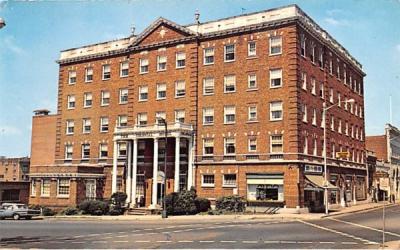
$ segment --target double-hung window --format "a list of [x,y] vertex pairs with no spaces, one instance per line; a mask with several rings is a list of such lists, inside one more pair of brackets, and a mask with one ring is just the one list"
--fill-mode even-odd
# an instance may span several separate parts
[[175,82],[175,97],[177,98],[186,96],[185,95],[185,81],[181,80]]
[[88,118],[84,118],[82,121],[82,133],[90,133],[91,131],[91,120]]
[[224,61],[226,62],[230,62],[235,60],[235,45],[233,44],[229,44],[231,45],[225,45],[224,48]]
[[248,89],[256,89],[257,87],[257,78],[255,73],[251,73],[253,74],[249,74],[248,77]]
[[317,112],[315,108],[313,108],[312,122],[313,123],[311,124],[316,126],[317,124]]
[[281,134],[277,134],[275,135],[271,135],[270,138],[270,150],[271,154],[282,154],[283,152],[283,136]]
[[139,59],[139,73],[141,74],[148,73],[149,71],[149,60],[147,59]]
[[127,77],[129,73],[129,62],[127,61],[123,61],[125,62],[121,62],[120,65],[120,77]]
[[236,150],[234,149],[236,149],[235,144],[235,138],[224,138],[224,155],[231,155],[235,154]]
[[253,106],[249,106],[248,109],[248,121],[257,121],[257,106],[255,105],[251,105]]
[[203,124],[205,125],[209,125],[214,123],[214,108],[208,107],[207,108],[203,108]]
[[146,126],[147,124],[147,113],[138,113],[137,116],[137,124],[140,126]]
[[255,138],[249,138],[248,141],[248,151],[251,152],[256,152],[257,150],[257,139]]
[[303,113],[302,121],[306,123],[308,122],[308,119],[307,114],[308,116],[307,112],[308,114],[307,110],[307,106],[308,105],[304,104],[300,107],[302,107],[302,115]]
[[282,36],[271,36],[269,40],[269,54],[272,55],[277,55],[282,53]]
[[49,179],[43,179],[41,185],[41,196],[48,197],[50,196],[50,192],[51,180]]
[[207,65],[214,64],[214,48],[205,48],[204,51],[204,65]]
[[252,57],[256,56],[256,42],[254,41],[250,41],[252,42],[248,42],[248,57]]
[[148,86],[146,85],[144,86],[139,86],[139,101],[147,101],[148,99]]
[[301,41],[300,40],[301,46],[301,56],[306,57],[306,38],[304,34],[302,34],[300,39]]
[[111,77],[111,66],[108,64],[104,65],[103,64],[102,70],[103,68],[102,76],[102,80],[109,80]]
[[100,132],[108,132],[109,126],[109,118],[107,117],[101,117],[100,120]]
[[75,107],[75,95],[68,95],[67,98],[67,108],[70,109],[74,109]]
[[214,93],[214,78],[210,77],[208,77],[203,79],[203,94],[206,95],[213,95]]
[[236,90],[236,76],[234,75],[228,75],[224,76],[224,93],[228,93],[235,92]]
[[121,127],[125,127],[127,126],[128,118],[126,115],[119,115],[118,118],[118,126]]
[[206,138],[208,139],[203,139],[203,154],[206,155],[213,155],[214,153],[214,139],[210,138]]
[[163,125],[164,124],[160,121],[163,120],[161,119],[166,120],[166,112],[162,111],[157,111],[155,115],[155,124],[159,125]]
[[224,106],[224,123],[227,124],[234,124],[235,122],[235,113],[236,109],[234,105],[230,105],[228,106]]
[[318,62],[319,66],[322,70],[324,68],[323,57],[323,52],[322,47],[320,50],[319,48],[319,52],[318,59],[319,57]]
[[65,159],[67,160],[71,160],[73,156],[73,146],[72,144],[69,144],[65,145]]
[[87,67],[85,70],[85,82],[92,82],[93,80],[93,67]]
[[107,158],[108,156],[108,145],[104,143],[101,143],[99,146],[99,158]]
[[214,187],[215,183],[215,179],[214,174],[203,174],[202,177],[202,181],[201,186],[204,187]]
[[68,77],[69,81],[68,79],[68,84],[75,84],[77,79],[76,75],[76,71],[69,71]]
[[275,101],[270,103],[270,119],[271,121],[275,121],[282,120],[283,118],[283,108],[282,101]]
[[123,158],[127,156],[127,143],[123,142],[119,143],[117,145],[118,158]]
[[307,90],[307,74],[304,72],[302,72],[301,75],[301,81],[302,89]]
[[89,159],[90,157],[90,145],[89,143],[86,143],[82,144],[82,153],[81,151],[82,157],[81,155],[82,159]]
[[185,110],[183,109],[178,109],[180,110],[175,110],[175,122],[184,123],[185,121]]
[[271,88],[275,88],[282,87],[282,69],[272,69],[269,71],[270,75],[270,86]]
[[177,52],[176,55],[176,68],[184,68],[185,66],[186,55],[185,52]]
[[167,67],[167,57],[165,56],[158,56],[157,59],[157,71],[165,71]]
[[110,102],[110,92],[108,91],[102,91],[101,94],[101,106],[108,106]]
[[224,174],[223,177],[223,187],[236,187],[236,174]]
[[60,197],[69,197],[70,191],[70,181],[69,179],[61,178],[62,179],[58,179],[57,192],[57,196]]
[[70,135],[74,134],[74,120],[67,120],[66,123],[66,134],[68,135]]
[[160,83],[158,84],[157,85],[157,100],[167,99],[166,98],[166,84],[164,83]]
[[92,93],[88,92],[89,93],[84,93],[84,106],[85,108],[93,106],[92,105]]
[[119,92],[119,102],[120,104],[124,104],[128,103],[128,89],[120,89]]

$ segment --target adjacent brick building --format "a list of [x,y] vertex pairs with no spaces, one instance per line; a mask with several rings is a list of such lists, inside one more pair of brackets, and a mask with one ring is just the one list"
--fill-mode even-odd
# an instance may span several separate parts
[[28,203],[29,194],[29,172],[30,158],[26,157],[12,158],[0,157],[0,204],[3,202],[19,202]]
[[[366,169],[365,165],[363,72],[360,64],[334,39],[296,5],[294,5],[202,23],[196,18],[196,23],[183,26],[160,17],[140,34],[113,41],[61,51],[60,59],[58,109],[53,121],[54,129],[45,129],[55,139],[54,150],[47,151],[54,159],[53,163],[37,161],[31,175],[35,177],[35,197],[31,198],[32,203],[40,202],[41,192],[38,187],[45,185],[47,203],[59,206],[76,203],[87,198],[107,198],[117,190],[128,192],[128,202],[133,206],[158,207],[164,187],[164,152],[167,147],[167,192],[177,191],[195,186],[199,195],[213,200],[224,195],[239,194],[254,203],[265,201],[289,208],[303,208],[321,202],[323,186],[329,186],[329,203],[338,204],[342,201],[366,199]],[[323,125],[327,128],[328,185],[323,182]],[[335,154],[340,151],[349,153],[346,159],[338,159]],[[328,109],[325,122],[321,115],[324,103]],[[164,140],[165,132],[162,118],[166,120],[168,142]],[[36,115],[33,120],[34,126],[40,127]],[[32,144],[36,136],[33,132]]]

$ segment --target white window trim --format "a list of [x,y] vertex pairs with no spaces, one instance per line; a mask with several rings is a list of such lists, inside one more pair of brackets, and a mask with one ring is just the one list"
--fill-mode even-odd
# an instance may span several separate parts
[[[175,98],[184,98],[186,95],[186,82],[183,80],[177,80],[179,81],[175,81]],[[183,90],[184,90],[184,94],[180,96],[178,96],[178,83],[181,83],[179,82],[183,82],[184,87]]]
[[30,189],[30,196],[32,197],[36,197],[37,189],[37,184],[35,179],[33,179],[31,180]]
[[[215,78],[211,77],[205,77],[203,80],[203,95],[207,96],[210,95],[214,95],[215,91]],[[212,79],[213,83],[213,89],[212,93],[207,93],[205,92],[206,88],[206,87],[205,83],[207,79]]]
[[[203,125],[207,126],[208,125],[213,125],[215,121],[215,109],[211,107],[205,107],[202,109],[203,121]],[[212,114],[213,112],[212,118],[213,116],[213,122],[211,123],[206,123],[206,118],[205,120],[206,115],[205,110],[208,109],[212,109]]]
[[[257,138],[248,138],[248,152],[252,153],[257,152]],[[251,150],[251,143],[249,143],[253,140],[255,140],[256,150]]]
[[[269,56],[273,56],[280,55],[283,53],[283,47],[282,45],[283,39],[281,35],[276,35],[278,36],[271,36],[269,39]],[[281,48],[279,53],[272,53],[272,44],[271,42],[273,37],[280,37],[280,48]]]
[[68,195],[64,194],[59,194],[59,188],[60,180],[58,177],[57,182],[57,197],[60,198],[69,198],[71,191],[70,193],[71,189],[70,191],[71,185],[70,187],[71,182],[69,178],[68,181],[68,188],[69,192],[68,190]]
[[[278,88],[282,88],[283,86],[283,72],[282,68],[273,68],[269,70],[269,79],[270,85],[269,87],[273,89]],[[272,75],[271,72],[274,71],[278,71],[276,70],[280,70],[280,85],[276,86],[272,86],[272,80],[274,79],[278,79],[276,78],[272,78],[271,75]]]
[[73,120],[67,120],[66,123],[66,135],[72,135],[75,133],[73,132],[69,132],[68,129],[70,126],[69,127],[69,122],[73,122],[74,124],[73,129],[74,127],[74,132],[75,130],[75,121]]
[[[82,144],[81,145],[81,158],[82,160],[86,160],[90,159],[90,146],[92,146],[88,143],[84,143]],[[89,157],[84,157],[84,147],[85,145],[89,145]]]
[[[125,78],[129,76],[129,61],[124,61],[120,63],[120,78]],[[122,75],[123,69],[123,67],[122,66],[126,63],[128,64],[128,69],[127,67],[128,71],[128,74],[126,75]]]
[[[257,122],[258,120],[258,116],[257,105],[251,105],[249,106],[248,107],[248,117],[247,121],[250,122]],[[255,119],[252,119],[251,116],[251,108],[255,108]]]
[[[110,105],[111,93],[108,91],[102,91],[101,94],[101,106],[108,106]],[[108,98],[109,102],[107,103],[105,103],[103,102],[105,98],[104,97],[107,92],[109,96]]]
[[[235,173],[224,173],[223,176],[222,183],[222,187],[237,187],[237,174]],[[236,177],[236,179],[235,184],[225,184],[225,176],[228,175],[235,175]]]
[[[224,156],[232,156],[236,155],[237,148],[236,145],[236,138],[229,137],[225,137],[224,140]],[[227,146],[226,148],[227,144],[227,139],[232,139],[234,140],[235,152],[236,153],[228,153],[226,152]]]
[[[215,62],[215,48],[213,47],[211,48],[204,48],[203,51],[203,65],[213,65]],[[213,51],[213,62],[211,63],[206,63],[206,55],[205,51],[208,49],[212,49]]]
[[214,148],[214,138],[203,138],[203,155],[206,156],[213,156],[213,154],[206,154],[205,147],[206,144],[205,143],[206,140],[212,140],[213,144],[213,150]]
[[[146,58],[140,58],[139,61],[139,74],[144,74],[149,73],[149,60]],[[142,71],[142,65],[143,67],[142,63],[145,59],[147,62],[147,66],[146,64],[147,68],[147,71]]]
[[[100,143],[99,146],[99,159],[107,159],[108,157],[108,144],[106,143]],[[103,145],[107,146],[107,157],[102,157],[101,155],[102,149],[101,151],[102,146]]]
[[[85,68],[85,83],[89,83],[94,81],[93,80],[94,72],[93,67],[89,67]],[[92,72],[91,77],[92,75],[92,80],[88,80],[88,72],[90,68]]]
[[[234,44],[227,44],[225,45],[224,46],[224,62],[234,62],[236,59],[236,45]],[[233,55],[234,53],[234,59],[232,60],[226,60],[226,47],[229,46],[233,46],[234,48]]]
[[[167,70],[167,56],[165,55],[161,55],[157,56],[157,72],[167,71],[165,70]],[[164,69],[160,69],[160,59],[161,57],[165,57],[165,67]]]
[[[111,65],[109,64],[104,64],[106,65],[102,65],[102,80],[105,81],[111,80]],[[105,70],[106,66],[109,66],[110,69],[109,74],[110,72],[110,77],[108,78],[104,78]]]
[[[122,88],[124,89],[119,89],[119,104],[127,104],[128,102],[129,94],[129,90],[126,88]],[[125,89],[127,93],[126,97],[127,95],[127,99],[126,101],[122,101],[122,96],[123,98],[122,92],[125,91]]]
[[[165,83],[160,83],[156,85],[156,100],[165,100],[167,97],[167,84]],[[165,97],[159,97],[159,88],[161,85],[165,85]]]
[[[50,197],[51,193],[51,179],[43,179],[41,182],[41,187],[40,196],[43,197]],[[50,194],[44,194],[44,187],[43,189],[44,185],[44,181],[47,180],[50,182],[49,193]]]
[[65,153],[64,151],[65,156],[64,154],[65,160],[72,160],[73,158],[74,157],[68,158],[67,157],[68,151],[67,150],[67,146],[71,146],[72,148],[72,156],[73,154],[73,145],[72,144],[69,144],[65,145],[64,149]]
[[[91,133],[91,127],[92,127],[91,123],[91,119],[89,118],[83,118],[82,121],[82,132],[83,134],[87,134]],[[90,129],[89,131],[85,131],[85,122],[88,121],[89,121],[90,125]]]
[[[283,120],[284,113],[283,112],[283,102],[281,101],[272,101],[274,102],[270,102],[270,113],[269,111],[270,115],[270,121],[279,121]],[[281,111],[282,115],[281,118],[273,118],[272,115],[272,103],[274,103],[275,102],[280,102],[281,104],[281,108],[282,106]]]
[[[247,48],[248,48],[247,52],[247,56],[250,57],[256,57],[257,55],[257,45],[256,41],[248,41],[248,45]],[[255,51],[253,52],[250,51],[250,45],[253,44],[255,45]]]
[[[182,52],[176,52],[175,56],[176,62],[176,69],[181,69],[186,67],[186,53],[181,51]],[[185,60],[185,65],[183,66],[178,66],[178,54],[184,54],[185,57],[184,62]]]
[[[74,70],[70,71],[68,73],[68,85],[75,85],[77,81],[77,72]],[[72,78],[71,76],[73,72],[75,75],[75,82],[71,82],[71,78]]]
[[[215,187],[215,174],[202,174],[201,177],[201,186],[204,187]],[[204,183],[204,176],[214,176],[214,182],[213,184],[209,183]]]
[[[235,93],[237,89],[236,82],[236,75],[231,74],[229,75],[225,75],[224,78],[224,83],[223,85],[224,89],[224,93]],[[226,77],[233,77],[234,79],[234,90],[232,91],[228,91],[226,90],[227,84]]]
[[[255,73],[252,73],[248,74],[248,84],[247,89],[250,90],[256,90],[258,89],[257,80],[257,75]],[[255,86],[253,87],[250,86],[251,78],[252,77],[254,76]]]
[[[236,122],[236,106],[234,105],[227,105],[225,106],[224,107],[224,124],[235,124]],[[226,108],[228,108],[229,107],[233,107],[234,113],[233,111],[234,118],[235,118],[233,122],[228,122],[226,118],[227,113],[226,112]],[[231,113],[230,115],[232,115]]]

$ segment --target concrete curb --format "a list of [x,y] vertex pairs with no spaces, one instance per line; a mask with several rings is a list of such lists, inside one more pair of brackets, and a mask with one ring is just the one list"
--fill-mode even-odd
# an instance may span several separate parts
[[[353,213],[361,213],[365,212],[382,208],[385,205],[383,204],[377,204],[376,206],[364,208],[360,208],[349,211],[340,211],[331,213],[327,215],[322,215],[321,218],[325,218],[337,216]],[[399,204],[397,204],[387,203],[389,204],[385,204],[387,209],[388,208],[397,205]]]

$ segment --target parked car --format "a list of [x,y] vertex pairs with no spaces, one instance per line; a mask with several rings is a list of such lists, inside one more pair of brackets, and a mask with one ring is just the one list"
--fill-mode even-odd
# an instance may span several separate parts
[[0,219],[11,218],[15,220],[19,220],[21,218],[30,219],[34,216],[38,216],[42,213],[41,212],[40,210],[29,209],[27,205],[23,204],[15,203],[3,203],[0,207]]

